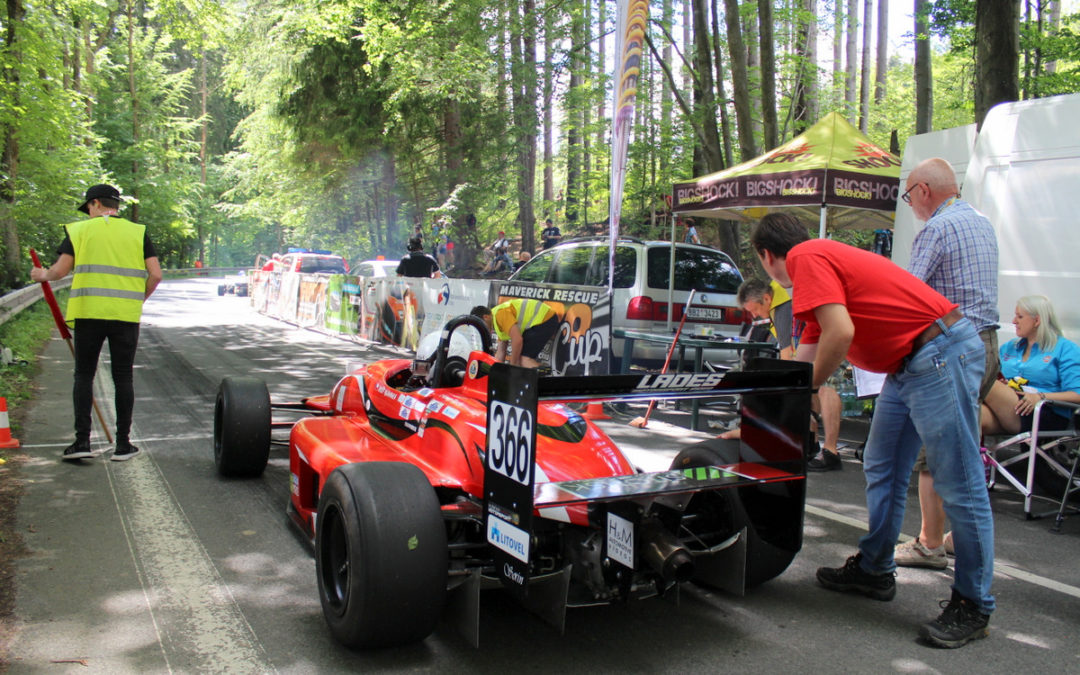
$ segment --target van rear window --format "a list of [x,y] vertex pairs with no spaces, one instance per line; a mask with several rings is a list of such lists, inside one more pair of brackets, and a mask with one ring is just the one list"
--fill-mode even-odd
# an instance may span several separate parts
[[[674,290],[686,291],[695,289],[699,292],[712,292],[735,294],[742,280],[740,273],[727,255],[721,252],[701,249],[676,247]],[[650,288],[663,289],[668,288],[670,264],[670,248],[663,246],[655,246],[648,249],[648,284]]]

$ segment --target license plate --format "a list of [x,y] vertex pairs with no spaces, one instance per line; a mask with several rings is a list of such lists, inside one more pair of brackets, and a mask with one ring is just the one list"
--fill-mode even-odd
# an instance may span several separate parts
[[687,314],[688,318],[693,319],[706,319],[722,321],[723,319],[723,309],[719,308],[699,307],[692,306],[688,309]]

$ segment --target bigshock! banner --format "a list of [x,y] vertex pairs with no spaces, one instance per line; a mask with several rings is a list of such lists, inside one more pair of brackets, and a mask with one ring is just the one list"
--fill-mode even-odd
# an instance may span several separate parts
[[541,300],[550,306],[559,317],[559,327],[556,335],[541,354],[541,361],[550,363],[553,375],[585,375],[608,374],[610,366],[611,328],[611,300],[604,288],[546,284],[541,285],[507,281],[500,286],[493,286],[490,307],[514,298]]

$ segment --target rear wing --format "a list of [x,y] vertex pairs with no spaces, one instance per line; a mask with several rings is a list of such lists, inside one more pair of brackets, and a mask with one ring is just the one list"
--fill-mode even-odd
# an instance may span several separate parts
[[[812,364],[771,359],[751,359],[746,370],[721,373],[683,373],[548,377],[540,378],[535,370],[494,363],[487,379],[489,405],[485,446],[484,512],[486,537],[492,548],[505,586],[523,596],[528,583],[533,509],[584,503],[614,502],[758,484],[804,480],[809,427]],[[538,401],[619,401],[699,398],[741,395],[742,431],[738,460],[728,465],[535,485],[536,412]]]

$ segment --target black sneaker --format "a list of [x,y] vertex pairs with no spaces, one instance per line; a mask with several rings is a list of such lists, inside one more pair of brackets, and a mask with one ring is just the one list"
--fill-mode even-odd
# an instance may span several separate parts
[[807,462],[807,471],[816,472],[821,472],[839,470],[843,468],[842,462],[837,452],[831,452],[823,449],[819,455]]
[[830,590],[856,592],[881,601],[891,601],[895,595],[895,573],[872,574],[865,571],[860,567],[861,552],[848,558],[844,566],[837,568],[820,567],[817,571],[816,576],[821,585]]
[[91,449],[89,440],[76,440],[63,451],[62,456],[62,460],[67,461],[73,461],[92,458],[96,456]]
[[958,648],[973,640],[984,638],[988,635],[989,616],[981,613],[974,602],[962,596],[953,589],[951,600],[939,603],[945,609],[938,618],[923,625],[920,629],[920,637],[931,646],[946,648]]
[[139,448],[130,444],[130,442],[124,441],[117,441],[116,448],[111,458],[112,461],[127,461],[141,454],[143,452]]

